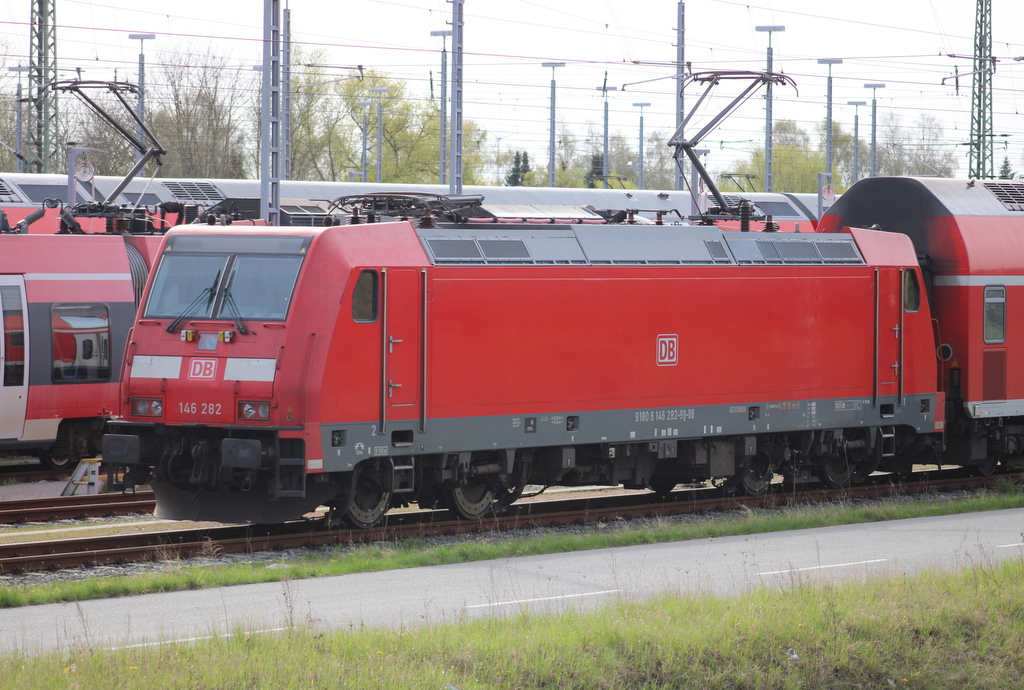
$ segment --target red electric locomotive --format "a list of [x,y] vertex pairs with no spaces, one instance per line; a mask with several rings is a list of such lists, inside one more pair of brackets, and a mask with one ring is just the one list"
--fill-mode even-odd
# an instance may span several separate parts
[[[999,464],[1020,465],[1024,451],[1024,332],[1019,328],[1024,319],[1024,182],[1006,180],[974,181],[928,178],[869,178],[856,183],[830,210],[821,221],[821,231],[836,232],[850,226],[872,227],[910,237],[921,265],[936,326],[937,354],[942,363],[938,385],[947,400],[944,463],[976,466],[984,475],[994,472]],[[924,446],[922,452],[931,455],[932,447]]]
[[76,236],[0,234],[0,297],[3,314],[0,347],[0,452],[38,455],[44,464],[56,470],[97,451],[105,419],[117,409],[119,370],[127,334],[134,321],[137,302],[148,273],[145,256],[152,256],[160,237]]
[[[582,214],[551,223],[507,224],[481,215],[472,199],[352,200],[350,224],[319,229],[173,230],[168,233],[128,346],[122,383],[122,416],[103,439],[104,460],[127,468],[127,483],[154,483],[161,517],[271,521],[297,517],[322,504],[357,527],[375,525],[393,504],[443,505],[470,519],[516,499],[528,484],[606,484],[668,491],[677,484],[720,478],[751,494],[764,491],[776,471],[797,478],[815,475],[835,486],[861,480],[882,462],[940,444],[945,401],[936,388],[938,372],[931,315],[913,245],[902,235],[859,229],[843,235],[736,233],[710,227],[616,226]],[[372,222],[382,203],[406,204],[392,216],[410,216],[410,206],[426,207],[420,219]]]

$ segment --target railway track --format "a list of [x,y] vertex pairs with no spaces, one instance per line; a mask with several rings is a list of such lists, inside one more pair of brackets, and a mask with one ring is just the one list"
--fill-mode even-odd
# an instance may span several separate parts
[[130,494],[119,493],[13,500],[0,502],[0,524],[18,524],[28,522],[38,522],[68,519],[78,519],[152,513],[155,507],[155,498],[152,491]]
[[12,465],[0,466],[0,482],[7,484],[21,483],[67,479],[71,477],[73,468],[59,471],[41,469],[37,463],[33,465]]
[[[320,520],[274,525],[227,526],[215,528],[94,537],[0,545],[0,575],[92,565],[117,564],[198,556],[399,540],[406,538],[559,526],[720,511],[745,506],[763,508],[784,505],[952,491],[994,485],[999,477],[946,476],[897,485],[887,481],[840,490],[773,491],[757,497],[678,491],[663,499],[653,494],[631,494],[598,498],[580,498],[513,505],[506,514],[475,521],[453,520],[447,511],[421,511],[392,515],[384,525],[370,530],[325,530]],[[1013,481],[1024,481],[1024,474],[1000,475]]]

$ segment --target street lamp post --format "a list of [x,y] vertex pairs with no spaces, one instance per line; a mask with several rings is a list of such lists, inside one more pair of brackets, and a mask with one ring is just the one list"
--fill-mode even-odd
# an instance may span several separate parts
[[616,86],[607,86],[606,84],[595,89],[603,92],[604,98],[604,118],[603,141],[603,153],[602,174],[605,190],[610,186],[608,181],[609,173],[609,111],[608,92],[617,90]]
[[881,88],[885,88],[886,84],[882,83],[866,83],[863,87],[872,89],[872,113],[871,136],[871,177],[875,177],[877,172],[876,161],[876,126],[877,104],[877,89]]
[[[772,192],[773,174],[773,149],[772,128],[773,124],[772,105],[772,88],[773,82],[769,79],[766,89],[765,162],[765,171],[764,192]],[[763,25],[754,27],[757,32],[768,32],[767,63],[767,72],[771,74],[773,67],[773,51],[771,42],[772,32],[785,32],[785,25]]]
[[361,182],[367,183],[367,147],[368,125],[368,115],[366,107],[373,105],[373,101],[357,101],[356,106],[363,106],[362,123],[362,140],[361,163]]
[[440,115],[439,127],[440,131],[440,150],[439,181],[442,185],[446,184],[447,158],[447,71],[447,60],[446,37],[453,35],[451,30],[435,30],[430,32],[430,36],[442,37],[441,70]]
[[555,68],[566,66],[564,62],[544,62],[541,67],[550,67],[552,70],[552,76],[550,86],[550,123],[549,156],[549,186],[554,188],[556,183],[555,166],[556,150],[555,146],[556,142],[556,126],[555,113],[556,91]]
[[644,171],[644,131],[643,108],[652,106],[650,102],[643,102],[639,103],[633,103],[632,106],[640,108],[639,129],[638,158],[638,189],[644,189],[643,173]]
[[866,105],[866,101],[848,101],[847,104],[855,106],[854,135],[853,172],[852,182],[858,181],[859,177],[859,106]]
[[21,73],[30,71],[31,67],[19,66],[14,67],[10,67],[9,71],[18,74],[16,94],[16,170],[19,174],[25,172],[25,157],[23,154],[23,123],[22,92]]
[[828,65],[827,94],[826,138],[826,174],[832,175],[832,73],[832,65],[840,64],[844,61],[840,58],[827,58],[825,59],[818,59],[818,64],[823,64]]
[[[152,33],[132,33],[127,37],[131,40],[140,40],[140,46],[138,80],[138,97],[136,107],[136,114],[139,120],[136,126],[136,137],[140,142],[144,142],[144,135],[143,128],[141,123],[145,121],[145,107],[144,103],[145,97],[145,67],[144,40],[154,40],[157,36]],[[135,162],[138,163],[144,153],[140,150],[136,150],[135,155]]]
[[376,173],[376,183],[382,183],[382,139],[383,127],[382,108],[384,95],[391,90],[387,87],[378,87],[368,89],[369,92],[378,94],[377,105],[377,150]]

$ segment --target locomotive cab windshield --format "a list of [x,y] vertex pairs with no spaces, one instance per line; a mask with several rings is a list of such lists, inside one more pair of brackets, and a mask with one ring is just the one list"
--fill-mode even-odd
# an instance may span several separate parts
[[184,318],[203,319],[230,319],[244,327],[244,320],[282,321],[286,318],[299,271],[311,238],[290,236],[212,236],[178,235],[169,238],[154,279],[150,297],[145,307],[144,316],[148,318],[169,318],[174,320],[168,328],[171,332]]

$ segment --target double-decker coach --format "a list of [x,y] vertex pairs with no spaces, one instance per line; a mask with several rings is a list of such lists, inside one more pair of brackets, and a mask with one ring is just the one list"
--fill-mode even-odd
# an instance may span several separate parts
[[911,238],[925,279],[937,337],[937,358],[941,360],[940,387],[947,399],[946,451],[941,456],[944,463],[974,466],[989,475],[1000,465],[1018,465],[1024,452],[1024,235],[1024,182],[1005,180],[966,180],[880,177],[860,180],[823,217],[820,228],[823,232],[838,232],[850,226],[874,227]]
[[146,258],[154,253],[147,245],[156,245],[162,238],[112,235],[48,235],[0,234],[0,300],[3,314],[0,345],[0,453],[37,455],[44,465],[57,470],[97,452],[106,419],[117,410],[119,373],[127,334],[134,321],[137,300],[148,276]]

